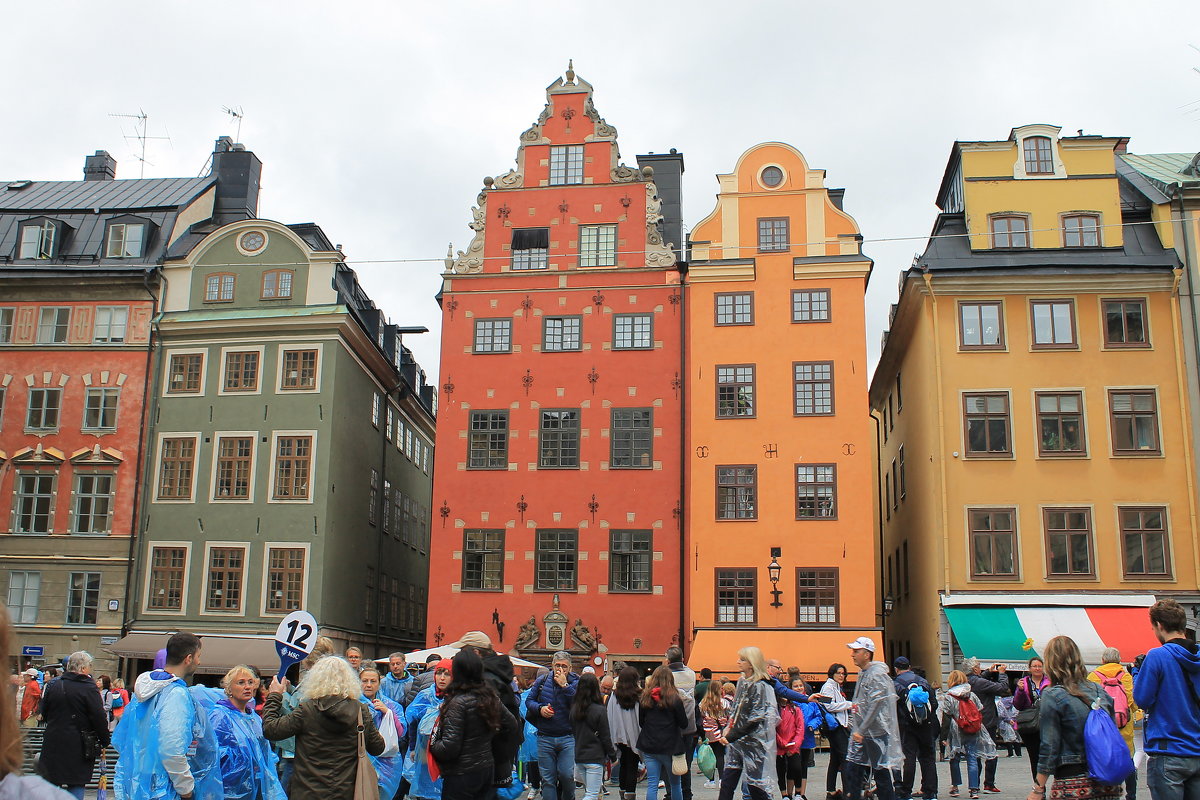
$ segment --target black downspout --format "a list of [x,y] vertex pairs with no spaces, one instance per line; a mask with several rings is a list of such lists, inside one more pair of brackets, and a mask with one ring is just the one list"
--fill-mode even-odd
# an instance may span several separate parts
[[[156,265],[153,270],[146,271],[143,276],[144,287],[154,302],[154,313],[151,319],[151,329],[148,337],[142,407],[145,411],[144,424],[140,426],[139,436],[137,474],[142,474],[145,479],[135,482],[133,501],[133,516],[130,529],[124,605],[125,612],[121,635],[127,635],[136,617],[136,596],[133,591],[135,576],[136,550],[143,517],[141,505],[143,486],[149,483],[150,461],[146,449],[148,434],[154,423],[154,412],[157,408],[157,393],[153,391],[153,386],[161,370],[163,349],[157,346],[159,337],[159,323],[163,312],[160,307],[163,293],[155,294],[148,280],[153,273],[165,286],[167,281],[160,265]],[[157,354],[157,367],[152,368],[152,361]]]
[[683,501],[686,495],[687,439],[686,387],[687,363],[686,355],[687,329],[686,321],[687,313],[684,270],[681,266],[679,292],[680,341],[679,405],[680,438],[679,442],[680,464],[678,509],[679,513],[678,521],[680,540],[679,595],[680,599],[679,614],[680,648],[685,651],[685,663],[689,652],[693,634],[686,629],[687,621],[688,591],[687,570],[690,554],[688,547],[686,505]]
[[879,588],[879,607],[882,623],[880,627],[885,642],[881,642],[879,646],[884,646],[886,641],[886,629],[887,615],[884,604],[884,581],[885,577],[883,573],[885,536],[884,525],[884,515],[885,511],[882,496],[882,472],[881,468],[882,458],[881,419],[873,413],[868,413],[876,426],[876,476],[877,480],[876,493],[876,499],[878,511],[878,528],[879,548],[877,562],[880,571]]

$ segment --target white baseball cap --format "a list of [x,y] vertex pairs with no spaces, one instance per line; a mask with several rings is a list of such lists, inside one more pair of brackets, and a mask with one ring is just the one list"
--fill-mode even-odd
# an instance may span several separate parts
[[871,653],[875,653],[876,648],[873,640],[867,637],[858,637],[855,641],[847,644],[846,646],[851,649],[858,649],[865,650]]

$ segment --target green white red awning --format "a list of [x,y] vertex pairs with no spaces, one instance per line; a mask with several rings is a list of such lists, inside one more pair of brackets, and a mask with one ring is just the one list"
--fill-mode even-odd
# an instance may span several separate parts
[[959,596],[943,598],[944,610],[962,655],[978,657],[982,662],[1022,662],[1042,651],[1049,640],[1058,635],[1070,636],[1078,645],[1086,665],[1100,665],[1102,651],[1109,646],[1120,650],[1122,660],[1129,661],[1159,644],[1150,628],[1147,609],[1154,601],[1153,596],[1112,596],[1092,597],[1084,595],[1028,596]]

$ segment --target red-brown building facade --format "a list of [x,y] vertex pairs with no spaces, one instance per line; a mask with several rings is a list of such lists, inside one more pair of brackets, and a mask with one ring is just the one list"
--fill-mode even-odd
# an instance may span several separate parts
[[680,154],[638,157],[641,168],[620,164],[616,130],[598,115],[592,103],[592,86],[569,71],[547,88],[547,103],[536,123],[520,135],[516,169],[485,182],[473,213],[474,237],[467,249],[448,259],[440,301],[443,309],[440,403],[427,635],[429,646],[452,642],[466,630],[487,631],[498,650],[530,653],[568,649],[583,655],[597,648],[612,661],[659,661],[665,648],[679,641],[681,624],[681,383],[682,301],[680,287],[678,186],[684,163]]

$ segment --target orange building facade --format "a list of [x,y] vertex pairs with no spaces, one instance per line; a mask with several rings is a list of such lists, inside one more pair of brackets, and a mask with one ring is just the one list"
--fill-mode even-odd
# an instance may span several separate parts
[[868,413],[864,293],[873,262],[862,254],[858,225],[841,207],[842,191],[824,187],[824,170],[810,169],[799,151],[784,143],[763,143],[743,153],[731,174],[720,175],[716,209],[693,230],[687,289],[686,392],[686,576],[685,614],[692,640],[688,658],[691,667],[733,672],[739,648],[754,644],[786,666],[797,665],[807,677],[823,676],[831,662],[850,663],[846,643],[864,635],[875,639],[882,659],[873,506],[872,423]]
[[594,110],[591,85],[569,72],[548,88],[546,106],[537,122],[520,136],[516,169],[485,182],[474,212],[472,242],[448,260],[442,291],[441,401],[438,417],[427,644],[450,644],[468,629],[487,631],[498,650],[533,654],[562,649],[633,663],[659,661],[665,648],[681,640],[681,351],[683,314],[678,254],[663,232],[678,230],[678,203],[660,198],[654,170],[671,198],[677,197],[682,155],[639,157],[656,166],[640,169],[620,164],[615,131]]

